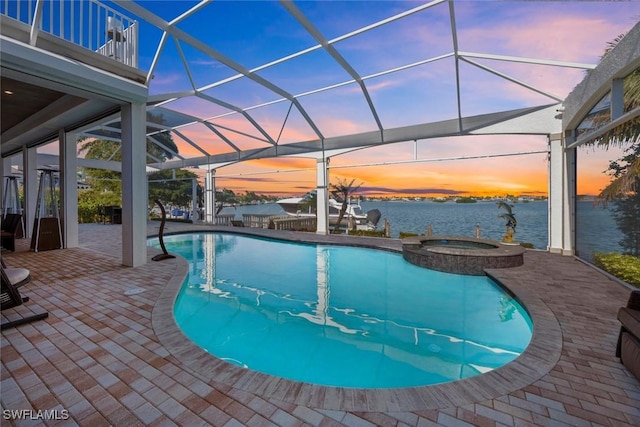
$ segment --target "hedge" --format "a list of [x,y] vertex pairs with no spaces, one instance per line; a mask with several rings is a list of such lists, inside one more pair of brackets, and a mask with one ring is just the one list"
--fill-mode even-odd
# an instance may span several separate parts
[[640,288],[640,258],[630,255],[625,255],[617,253],[594,253],[593,258],[593,263],[598,267],[618,278],[630,284]]

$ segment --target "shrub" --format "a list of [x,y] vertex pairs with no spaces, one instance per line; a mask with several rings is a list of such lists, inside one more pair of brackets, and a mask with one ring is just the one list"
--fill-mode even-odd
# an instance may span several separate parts
[[527,242],[520,242],[520,246],[525,247],[523,248],[533,249],[535,248],[534,244]]
[[420,234],[411,232],[400,231],[399,234],[399,238],[401,239],[409,237],[417,236]]
[[99,221],[98,212],[98,206],[121,206],[121,199],[119,195],[115,193],[106,191],[98,191],[94,189],[82,189],[78,191],[78,219],[79,223],[94,223]]
[[617,253],[594,253],[593,258],[594,265],[600,268],[618,278],[630,284],[640,288],[640,258],[630,255],[625,255]]
[[382,230],[349,230],[347,234],[357,236],[374,237],[385,237],[384,231]]

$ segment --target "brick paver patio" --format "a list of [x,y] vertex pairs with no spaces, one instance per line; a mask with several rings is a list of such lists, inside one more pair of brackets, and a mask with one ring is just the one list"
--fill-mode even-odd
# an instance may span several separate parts
[[[467,426],[573,425],[578,426],[640,426],[640,384],[619,362],[614,354],[619,325],[616,319],[617,308],[625,304],[630,290],[572,257],[566,257],[528,250],[523,267],[492,271],[493,276],[514,291],[531,312],[535,326],[533,342],[518,360],[507,366],[470,380],[444,385],[389,391],[370,391],[309,386],[246,371],[213,358],[185,339],[173,323],[170,308],[188,267],[182,259],[151,262],[137,268],[121,267],[120,225],[81,225],[80,248],[33,253],[28,250],[28,240],[20,240],[16,252],[1,252],[7,264],[31,269],[33,281],[19,290],[32,300],[20,307],[2,312],[3,321],[36,312],[49,311],[49,318],[2,332],[1,407],[3,411],[2,425],[161,426],[274,426],[376,426]],[[398,250],[399,241],[288,233],[280,235],[297,239],[331,241],[337,239],[355,244],[382,244],[387,250]],[[203,227],[169,224],[168,232]],[[18,410],[27,410],[20,419],[7,419]],[[69,419],[41,420],[50,414]],[[269,230],[241,230],[269,235]],[[157,225],[150,225],[150,233],[157,231]],[[149,258],[158,252],[149,249]]]

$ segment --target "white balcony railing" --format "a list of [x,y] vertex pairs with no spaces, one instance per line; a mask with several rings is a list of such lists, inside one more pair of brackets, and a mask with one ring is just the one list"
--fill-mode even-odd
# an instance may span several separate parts
[[37,29],[37,31],[31,31],[33,43],[34,33],[43,32],[65,40],[74,44],[112,58],[117,61],[135,68],[138,68],[138,25],[136,21],[105,5],[95,0],[1,0],[0,13]]

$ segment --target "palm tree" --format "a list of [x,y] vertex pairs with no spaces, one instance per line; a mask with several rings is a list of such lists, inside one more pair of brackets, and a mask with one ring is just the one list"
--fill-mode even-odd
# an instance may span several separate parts
[[342,200],[342,204],[336,224],[334,229],[338,230],[346,212],[348,206],[349,200],[350,195],[359,189],[362,184],[361,183],[354,187],[355,179],[352,179],[349,183],[347,179],[338,179],[338,182],[335,184],[330,184],[331,192],[334,197],[339,201]]
[[[179,207],[182,208],[187,207],[189,212],[192,201],[192,180],[197,179],[197,175],[191,171],[183,169],[176,169],[172,170],[161,170],[149,173],[147,176],[149,183],[148,189],[149,201],[150,206],[153,206],[155,200],[159,199],[167,206]],[[197,184],[197,195],[198,199],[202,197],[203,191],[201,186]]]
[[[85,153],[86,158],[102,160],[122,161],[122,156],[120,151],[121,143],[110,140],[102,140],[98,138],[90,139],[84,136],[80,141],[78,152]],[[146,141],[147,163],[152,163],[159,160],[164,161],[173,158],[174,154],[178,152],[178,148],[169,131],[166,131],[153,134],[153,139],[163,145],[166,149],[158,145],[149,138]],[[155,115],[147,111],[147,123],[165,124],[167,122],[161,114]]]
[[[601,192],[598,196],[599,200],[605,203],[613,200],[620,196],[623,196],[633,191],[637,191],[636,184],[640,175],[640,157],[636,157],[627,164],[624,171],[618,174]],[[633,152],[640,143],[640,117],[636,117],[604,133],[596,142],[598,146],[606,149],[611,146],[623,146],[630,144],[629,150]],[[627,112],[640,107],[640,68],[634,71],[624,79],[624,111]],[[624,35],[620,35],[610,42],[605,50],[603,58],[617,45]],[[595,119],[593,125],[597,125]],[[609,120],[608,115],[606,120]]]

